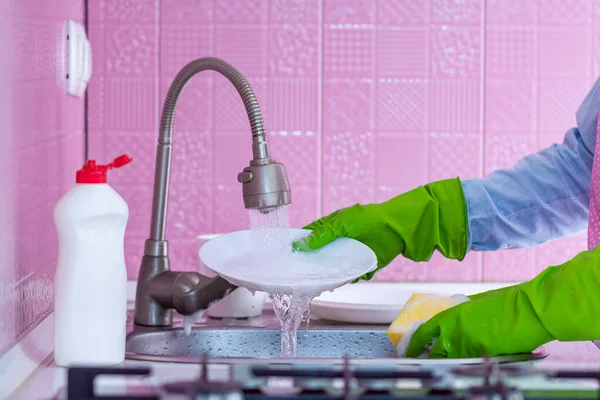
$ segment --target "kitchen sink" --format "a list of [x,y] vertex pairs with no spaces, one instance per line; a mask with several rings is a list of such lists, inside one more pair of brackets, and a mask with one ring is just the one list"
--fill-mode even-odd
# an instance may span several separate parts
[[[280,329],[241,328],[207,329],[193,329],[189,337],[180,329],[170,329],[158,331],[134,332],[128,336],[127,351],[133,353],[171,357],[186,356],[199,358],[204,355],[211,357],[240,358],[272,358],[281,356]],[[306,335],[305,331],[299,331],[297,356],[303,358],[340,358],[345,355],[351,358],[387,358],[395,356],[395,349],[387,337],[385,331],[366,329],[360,330],[338,329],[313,329]]]
[[[260,317],[243,320],[218,320],[206,318],[194,325],[190,334],[186,335],[183,329],[181,320],[175,319],[173,328],[151,328],[129,325],[126,347],[126,359],[186,363],[198,363],[201,357],[205,356],[223,363],[285,363],[286,359],[281,358],[279,322],[271,311],[265,311]],[[293,359],[294,364],[301,363],[341,363],[343,357],[348,357],[358,363],[383,365],[388,364],[416,365],[431,364],[477,364],[484,361],[480,358],[452,360],[399,359],[385,332],[386,326],[349,325],[317,319],[311,323],[310,330],[299,329],[298,335],[297,358]],[[547,354],[543,347],[530,354],[526,354],[494,358],[498,362],[532,361],[545,357]]]

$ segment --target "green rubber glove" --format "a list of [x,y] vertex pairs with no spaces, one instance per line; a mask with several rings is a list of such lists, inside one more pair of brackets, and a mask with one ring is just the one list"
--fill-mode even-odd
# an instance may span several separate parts
[[[466,214],[466,205],[461,183],[459,179],[452,179],[432,183],[405,193],[380,204],[356,205],[339,210],[308,225],[304,228],[314,230],[309,236],[293,244],[294,249],[298,251],[314,251],[341,237],[353,238],[369,246],[377,256],[379,269],[384,267],[400,254],[413,261],[428,261],[436,249],[447,258],[463,260],[467,249],[468,224]],[[368,280],[374,275],[375,271],[360,278]]]
[[457,305],[436,315],[417,329],[411,340],[407,352],[407,357],[419,357],[436,338],[435,344],[428,350],[430,358],[459,358],[506,355],[531,352],[540,346],[553,340],[566,341],[600,340],[600,254],[600,246],[593,250],[583,252],[561,266],[550,266],[529,282],[472,296],[471,301]]

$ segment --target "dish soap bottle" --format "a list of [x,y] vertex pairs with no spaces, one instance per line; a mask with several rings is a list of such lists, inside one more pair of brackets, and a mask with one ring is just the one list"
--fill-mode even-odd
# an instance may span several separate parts
[[55,341],[54,354],[56,364],[60,366],[81,365],[106,366],[118,364],[124,360],[127,310],[126,288],[127,278],[124,254],[124,235],[129,213],[128,205],[120,195],[107,184],[107,170],[124,166],[133,160],[128,156],[123,154],[108,165],[98,165],[90,159],[76,175],[76,185],[61,198],[54,208],[54,220],[58,237],[58,257],[54,283],[55,305],[54,315],[55,325]]

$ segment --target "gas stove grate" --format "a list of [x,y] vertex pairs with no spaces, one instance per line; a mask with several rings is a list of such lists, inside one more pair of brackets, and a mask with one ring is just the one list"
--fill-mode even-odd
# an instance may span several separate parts
[[[274,366],[249,366],[248,369],[252,376],[258,379],[286,379],[294,383],[289,393],[266,393],[260,385],[253,385],[231,379],[225,382],[208,380],[207,368],[210,363],[208,357],[204,356],[200,360],[201,369],[199,378],[193,381],[168,383],[162,387],[164,396],[154,395],[111,397],[116,400],[130,399],[134,400],[157,400],[173,395],[179,395],[191,399],[200,399],[235,393],[240,394],[238,398],[250,400],[262,400],[276,398],[294,400],[375,400],[395,398],[405,400],[411,399],[418,400],[430,399],[449,400],[498,399],[532,399],[540,400],[544,398],[561,399],[555,396],[539,397],[525,396],[513,387],[505,386],[497,374],[505,371],[508,376],[526,376],[527,372],[516,367],[500,367],[488,360],[482,365],[466,368],[455,369],[452,373],[458,376],[484,377],[484,385],[459,392],[451,390],[439,385],[442,377],[429,370],[362,370],[351,367],[349,358],[344,358],[341,366],[329,368],[296,368],[290,369]],[[102,368],[79,367],[68,369],[67,400],[90,400],[107,398],[94,395],[94,379],[101,375],[128,375],[147,376],[150,372],[150,368]],[[597,371],[557,371],[545,374],[548,378],[561,379],[594,379],[600,384],[600,370]],[[419,382],[423,390],[410,392],[394,388],[392,384],[404,380],[414,380]],[[302,386],[303,382],[324,382],[324,385]],[[331,390],[333,381],[341,382],[341,386]],[[376,386],[383,382],[389,382],[390,386]],[[594,398],[600,399],[600,388]],[[561,397],[567,399],[572,397]]]

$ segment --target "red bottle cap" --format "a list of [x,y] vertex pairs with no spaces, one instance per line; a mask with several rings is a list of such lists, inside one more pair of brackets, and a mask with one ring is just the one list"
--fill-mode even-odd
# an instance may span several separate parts
[[107,182],[107,171],[114,168],[120,168],[134,160],[127,155],[121,155],[108,165],[96,165],[96,160],[88,160],[82,169],[78,170],[76,176],[76,183],[81,184],[102,184]]

